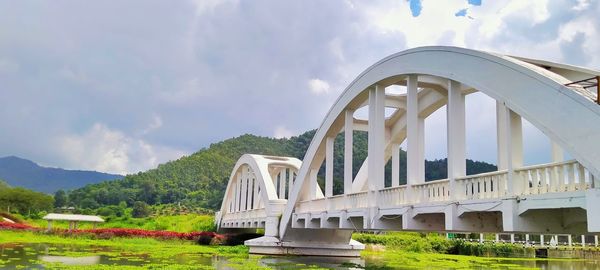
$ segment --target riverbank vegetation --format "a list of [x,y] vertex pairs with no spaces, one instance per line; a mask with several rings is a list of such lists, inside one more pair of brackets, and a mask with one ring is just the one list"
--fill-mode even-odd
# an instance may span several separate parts
[[389,232],[384,234],[358,233],[353,234],[353,239],[365,244],[381,245],[387,249],[394,250],[400,250],[409,252],[424,253],[433,253],[459,255],[467,255],[489,257],[500,257],[523,258],[534,257],[535,253],[535,249],[531,247],[526,247],[520,244],[500,243],[487,242],[483,243],[473,242],[469,242],[462,239],[448,239],[446,236],[435,233],[427,233],[429,234],[410,232]]
[[[233,269],[270,269],[275,267],[289,269],[319,269],[336,266],[342,268],[352,267],[359,269],[423,269],[511,269],[515,270],[532,269],[538,260],[532,259],[510,259],[452,255],[432,252],[414,252],[392,246],[403,241],[397,241],[399,235],[394,236],[396,240],[388,240],[394,238],[388,236],[386,242],[389,246],[384,250],[370,247],[362,253],[362,257],[359,261],[334,259],[330,260],[322,259],[314,261],[303,257],[277,257],[248,255],[248,248],[242,245],[232,246],[198,245],[191,241],[174,239],[163,239],[128,237],[115,237],[108,239],[99,239],[89,235],[55,235],[29,231],[1,231],[0,238],[0,248],[7,257],[0,257],[0,267],[6,266],[10,268],[17,265],[26,266],[42,265],[47,268],[58,269],[112,269],[118,266],[127,269],[212,269],[218,266]],[[98,261],[95,265],[72,266],[57,262],[56,259],[74,260],[78,258],[95,257],[102,256],[108,260]],[[410,234],[406,239],[421,240],[416,235]],[[438,238],[430,235],[428,241],[437,243]],[[368,239],[379,239],[377,235]],[[358,238],[363,234],[357,234]]]
[[[162,216],[158,216],[139,218],[135,218],[128,215],[124,215],[120,217],[110,216],[105,218],[106,222],[97,224],[97,228],[131,228],[149,230],[157,230],[166,231],[185,232],[214,231],[216,228],[214,224],[214,217],[209,215],[185,214],[185,215]],[[45,228],[47,221],[40,219],[35,219],[25,218],[25,222],[30,225]],[[68,229],[68,222],[55,221],[53,224],[53,228]],[[92,229],[92,224],[88,223],[80,223],[78,228],[83,229]]]
[[[241,257],[246,258],[249,250],[244,246],[224,246],[198,245],[191,241],[172,239],[167,239],[116,237],[105,239],[99,239],[87,234],[63,235],[56,235],[30,231],[1,231],[0,236],[0,243],[11,243],[11,247],[1,247],[7,253],[15,244],[22,244],[29,247],[23,251],[34,251],[31,245],[36,244],[48,245],[51,249],[44,251],[47,255],[54,256],[82,257],[89,256],[105,256],[111,258],[116,262],[120,260],[130,262],[124,265],[133,269],[162,269],[166,267],[170,269],[197,269],[203,265],[197,265],[196,260],[205,260],[213,256],[221,256],[230,258]],[[80,266],[73,266],[34,261],[53,269],[108,269],[112,269],[110,265],[104,264]],[[0,257],[0,268],[4,262],[9,264],[11,260],[4,260]],[[139,263],[142,267],[134,267],[131,263]],[[185,259],[185,263],[181,263]]]

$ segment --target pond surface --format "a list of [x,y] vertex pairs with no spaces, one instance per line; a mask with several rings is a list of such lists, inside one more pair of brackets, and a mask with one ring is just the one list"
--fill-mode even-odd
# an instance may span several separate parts
[[423,254],[388,251],[383,253],[375,253],[358,258],[307,257],[291,256],[276,257],[272,256],[247,256],[227,257],[212,255],[185,253],[184,249],[180,254],[156,254],[145,252],[134,252],[113,247],[53,244],[16,244],[0,244],[0,269],[112,269],[118,267],[133,269],[137,268],[148,269],[276,269],[296,269],[315,268],[338,269],[551,269],[600,270],[600,262],[591,260],[559,260],[479,258],[475,257],[434,254]]

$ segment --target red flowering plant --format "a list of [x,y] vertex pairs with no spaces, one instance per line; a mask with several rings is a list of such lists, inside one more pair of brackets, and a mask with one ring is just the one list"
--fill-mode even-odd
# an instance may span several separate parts
[[[124,228],[100,228],[98,229],[79,229],[70,231],[66,229],[54,229],[50,231],[54,234],[62,235],[66,236],[76,234],[86,234],[95,236],[102,239],[108,239],[114,237],[143,237],[165,239],[170,239],[193,240],[205,245],[212,244],[225,244],[230,237],[229,235],[223,235],[208,231],[200,232],[187,232],[159,231],[138,229]],[[25,224],[18,223],[0,222],[0,230],[26,230],[39,231],[43,229],[35,227]],[[216,238],[216,242],[212,240]]]
[[174,239],[191,240],[195,240],[201,237],[208,238],[212,239],[217,234],[213,232],[188,232],[160,231],[146,230],[140,229],[118,228],[103,228],[99,229],[75,230],[71,233],[80,234],[88,234],[109,236],[124,237],[144,237],[166,239]]
[[0,221],[0,229],[13,230],[37,230],[38,228],[30,226],[30,225],[18,223],[15,223]]

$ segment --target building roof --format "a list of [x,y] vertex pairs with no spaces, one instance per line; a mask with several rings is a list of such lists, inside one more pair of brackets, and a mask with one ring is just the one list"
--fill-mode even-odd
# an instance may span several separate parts
[[104,222],[104,221],[101,217],[97,216],[88,215],[68,214],[67,214],[50,213],[43,217],[43,219],[48,220],[55,220],[76,221],[97,222]]

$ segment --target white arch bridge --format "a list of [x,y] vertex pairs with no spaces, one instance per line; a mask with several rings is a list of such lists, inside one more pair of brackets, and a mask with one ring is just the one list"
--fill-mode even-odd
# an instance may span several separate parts
[[[244,230],[264,228],[266,236],[245,242],[252,253],[357,256],[364,245],[351,239],[352,230],[391,230],[465,232],[589,233],[600,232],[600,109],[597,95],[598,71],[561,64],[451,47],[422,47],[394,54],[376,63],[361,74],[348,86],[329,111],[311,142],[303,161],[293,158],[250,155],[243,155],[234,168],[216,221],[220,230]],[[498,171],[475,175],[466,175],[465,96],[479,91],[496,100]],[[426,182],[424,175],[424,119],[443,106],[447,106],[447,179]],[[552,163],[523,167],[523,146],[522,123],[523,118],[543,132],[552,142]],[[344,134],[343,194],[333,194],[334,139],[340,133]],[[368,155],[357,174],[353,176],[353,130],[368,131]],[[399,185],[399,158],[400,144],[407,140],[407,184]],[[406,86],[406,94],[386,94],[385,88],[395,85]],[[368,107],[368,120],[355,119],[354,112],[361,107]],[[324,163],[325,170],[324,192],[318,184],[317,173]],[[385,165],[391,159],[391,185],[385,185]],[[564,160],[563,151],[568,152],[574,159]],[[386,108],[395,111],[386,116]]]

